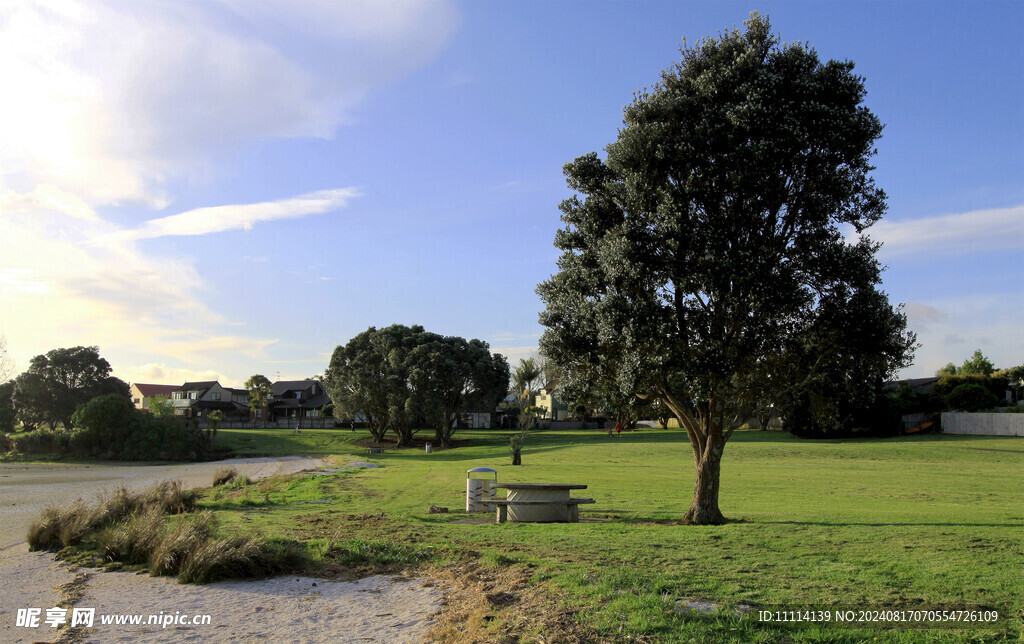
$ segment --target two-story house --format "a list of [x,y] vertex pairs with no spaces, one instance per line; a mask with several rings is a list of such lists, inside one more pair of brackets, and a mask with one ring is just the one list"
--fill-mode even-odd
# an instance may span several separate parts
[[321,382],[315,379],[293,381],[278,381],[273,384],[273,389],[268,406],[272,417],[279,420],[297,418],[316,418],[321,416],[323,407],[331,402]]
[[[219,410],[227,417],[236,417],[245,418],[248,413],[248,392],[224,387],[216,381],[204,381],[202,382],[187,382],[172,392],[171,399],[174,407],[175,415],[190,418],[202,417],[214,410]],[[244,405],[239,402],[243,397],[247,401]]]

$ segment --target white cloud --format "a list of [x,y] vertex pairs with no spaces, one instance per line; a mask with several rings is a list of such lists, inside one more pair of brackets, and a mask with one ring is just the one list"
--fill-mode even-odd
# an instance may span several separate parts
[[216,0],[161,2],[11,0],[0,4],[0,186],[0,328],[19,363],[57,346],[98,345],[113,365],[169,364],[178,371],[230,365],[244,374],[276,339],[237,336],[223,331],[239,323],[225,319],[203,300],[204,280],[187,259],[143,253],[135,239],[245,229],[259,222],[336,210],[357,194],[349,187],[274,202],[202,208],[149,221],[136,230],[124,230],[101,219],[96,209],[139,202],[161,210],[175,199],[168,191],[182,179],[212,181],[221,161],[252,140],[280,137],[328,137],[353,118],[352,108],[370,92],[429,62],[458,27],[458,16],[449,2],[337,2]]
[[96,241],[100,243],[118,242],[167,236],[183,236],[200,235],[232,230],[250,230],[255,223],[302,217],[329,212],[342,207],[352,198],[360,195],[353,187],[315,192],[279,201],[199,208],[170,216],[148,221],[138,229],[115,232]]
[[1024,249],[1024,204],[1013,207],[981,210],[901,221],[882,220],[866,231],[869,237],[884,244],[880,253],[883,258],[906,255],[941,252],[958,254],[1019,248]]
[[338,125],[351,119],[351,108],[373,90],[426,63],[446,44],[459,22],[450,3],[376,2],[217,2],[70,2],[6,2],[0,5],[0,82],[7,100],[0,101],[0,183],[26,194],[41,182],[56,185],[94,204],[138,200],[160,207],[167,203],[166,181],[177,176],[202,176],[214,167],[210,157],[233,151],[240,143],[266,137],[331,136]]
[[537,345],[532,346],[490,347],[491,354],[499,353],[505,356],[510,366],[515,367],[521,359],[526,359],[530,358],[539,359],[539,347]]

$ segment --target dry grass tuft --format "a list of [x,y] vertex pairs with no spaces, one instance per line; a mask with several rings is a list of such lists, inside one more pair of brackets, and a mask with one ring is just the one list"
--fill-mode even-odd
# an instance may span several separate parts
[[177,574],[188,555],[202,547],[212,536],[217,525],[211,512],[203,512],[193,519],[180,521],[166,533],[153,549],[148,558],[150,575],[155,576]]
[[31,550],[49,549],[57,546],[59,542],[61,529],[68,506],[48,506],[30,526],[27,539]]
[[436,619],[437,624],[426,636],[426,641],[509,644],[522,641],[540,641],[565,644],[577,644],[600,641],[598,636],[577,622],[572,611],[566,610],[553,590],[544,583],[531,583],[532,572],[530,565],[517,565],[498,568],[486,567],[476,563],[465,563],[432,572],[431,576],[439,580],[450,589],[446,594],[443,609]]
[[96,547],[107,561],[118,561],[130,564],[140,564],[145,563],[156,546],[161,542],[165,516],[154,507],[144,514],[135,516],[122,523],[118,523],[102,530],[96,537]]
[[212,484],[215,487],[228,484],[238,476],[238,471],[232,467],[220,468],[215,474]]
[[209,539],[189,554],[182,563],[178,578],[179,582],[204,584],[224,579],[239,579],[262,578],[296,570],[304,566],[305,558],[300,546],[293,542],[274,543],[261,537],[230,537]]

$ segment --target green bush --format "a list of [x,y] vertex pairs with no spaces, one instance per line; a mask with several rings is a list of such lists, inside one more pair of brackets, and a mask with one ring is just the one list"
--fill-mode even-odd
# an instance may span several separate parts
[[205,433],[174,418],[159,418],[134,408],[129,400],[115,393],[92,399],[77,409],[72,419],[77,431],[66,436],[42,436],[24,447],[16,444],[16,451],[55,452],[88,455],[120,460],[198,460],[208,452],[209,438]]
[[946,397],[947,406],[952,409],[961,411],[974,412],[993,407],[997,404],[998,398],[984,387],[978,384],[971,383],[958,385]]
[[970,384],[981,386],[998,398],[1003,399],[1008,383],[1008,379],[1000,376],[988,376],[977,374],[963,375],[946,376],[940,379],[934,386],[934,393],[938,396],[945,398],[961,385]]
[[51,454],[64,455],[72,451],[75,435],[75,431],[64,429],[40,429],[36,430],[9,435],[9,440],[11,447],[11,451],[27,454]]

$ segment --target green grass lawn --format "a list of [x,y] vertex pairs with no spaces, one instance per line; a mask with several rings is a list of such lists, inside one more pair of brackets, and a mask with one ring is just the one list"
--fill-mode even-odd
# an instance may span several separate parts
[[[526,565],[533,583],[549,584],[580,623],[609,639],[636,637],[672,641],[982,641],[1021,640],[1024,594],[1024,438],[929,436],[866,440],[804,441],[776,432],[737,432],[727,446],[722,468],[720,507],[732,523],[707,528],[673,524],[689,507],[693,483],[692,456],[684,431],[651,429],[611,438],[599,431],[537,432],[530,437],[520,468],[509,465],[506,431],[458,432],[466,446],[426,455],[422,450],[394,450],[370,457],[354,442],[367,434],[345,430],[221,430],[220,439],[242,454],[329,454],[360,457],[383,467],[354,473],[265,484],[244,493],[236,491],[205,502],[226,526],[262,530],[267,536],[297,538],[315,550],[326,542],[385,543],[424,553],[422,558],[435,563],[470,558],[495,566]],[[497,468],[499,481],[585,483],[596,505],[581,506],[583,522],[576,524],[463,524],[466,469],[479,466]],[[743,602],[770,609],[850,609],[993,608],[1008,616],[995,627],[881,630],[848,626],[768,625],[724,611],[709,616],[679,611],[678,603],[689,598],[707,599],[729,606]],[[430,505],[448,506],[453,514],[427,514]],[[496,607],[492,629],[501,633],[502,611]]]

